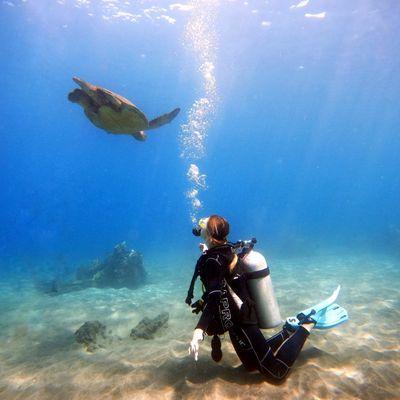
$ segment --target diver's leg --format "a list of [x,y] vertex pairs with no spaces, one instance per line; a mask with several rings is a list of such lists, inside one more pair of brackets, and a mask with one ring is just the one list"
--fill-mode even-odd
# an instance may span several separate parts
[[268,376],[272,375],[273,378],[280,380],[284,379],[286,377],[298,356],[305,342],[309,335],[309,331],[305,328],[301,326],[287,339],[280,346],[275,353],[271,351],[266,356],[261,362],[261,371]]
[[[256,365],[260,372],[270,378],[281,380],[286,377],[291,367],[297,358],[309,334],[308,330],[303,327],[299,327],[296,331],[281,344],[276,354],[274,352],[267,342],[257,326],[244,326],[239,328],[241,331],[241,335],[245,338],[249,348],[248,353],[256,360]],[[250,359],[250,355],[246,356]]]
[[[284,327],[282,330],[273,336],[267,339],[266,340],[266,344],[271,347],[273,352],[275,353],[279,350],[283,343],[293,335],[296,330],[292,330],[294,329],[292,328],[289,330]],[[313,323],[307,323],[302,325],[309,332],[314,328],[315,324]]]
[[294,363],[298,356],[304,344],[310,333],[311,327],[307,326],[300,326],[279,348],[275,354],[275,358],[279,361],[284,363],[290,368]]
[[277,351],[279,348],[284,342],[286,340],[290,337],[293,332],[291,332],[287,331],[289,330],[283,329],[281,331],[266,340],[266,345],[270,346],[273,352]]
[[[239,326],[235,326],[229,330],[230,339],[239,358],[242,362],[245,368],[250,371],[261,368],[260,362],[267,351],[273,352],[291,335],[285,332],[282,334],[278,334],[271,338],[267,341],[261,332],[257,327],[250,327],[244,328]],[[272,342],[273,348],[269,347],[269,342]]]
[[258,369],[258,361],[250,342],[244,334],[242,330],[239,326],[233,326],[229,331],[229,335],[234,348],[236,352],[244,367],[249,371],[253,371]]

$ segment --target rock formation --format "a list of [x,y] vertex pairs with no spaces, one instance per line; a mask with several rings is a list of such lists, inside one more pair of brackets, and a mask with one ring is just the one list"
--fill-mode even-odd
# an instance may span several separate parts
[[77,271],[75,280],[66,282],[54,280],[46,282],[40,282],[35,285],[41,291],[51,295],[56,295],[76,290],[79,290],[91,287],[104,288],[128,288],[133,289],[145,283],[146,277],[146,272],[144,268],[142,255],[138,251],[128,249],[125,242],[123,242],[115,246],[113,252],[102,261],[98,260],[93,261],[87,265],[79,267]]
[[146,317],[141,320],[136,326],[136,327],[131,330],[130,336],[134,339],[140,339],[138,338],[147,339],[153,339],[156,332],[161,328],[166,326],[170,315],[166,312],[159,314],[159,315],[153,319]]
[[85,345],[87,351],[92,352],[96,350],[97,348],[102,347],[101,342],[106,339],[106,326],[102,324],[98,320],[94,321],[88,321],[83,324],[75,333],[75,337],[77,342]]
[[99,287],[107,287],[120,288],[124,287],[131,288],[135,288],[145,282],[146,273],[143,264],[142,255],[136,251],[128,249],[125,242],[116,245],[113,252],[103,261],[96,260],[85,266],[79,268],[76,276],[78,281],[86,282],[90,282],[90,286]]

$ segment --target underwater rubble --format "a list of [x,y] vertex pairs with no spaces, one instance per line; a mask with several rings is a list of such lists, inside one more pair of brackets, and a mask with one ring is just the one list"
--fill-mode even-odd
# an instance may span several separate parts
[[144,267],[142,255],[138,252],[127,248],[126,242],[122,242],[114,247],[113,252],[102,261],[98,260],[93,261],[87,265],[79,267],[76,273],[76,279],[72,281],[53,280],[45,282],[39,282],[35,285],[39,290],[50,295],[56,295],[92,287],[101,288],[125,288],[134,289],[145,283],[147,274]]
[[96,320],[97,321],[88,321],[83,324],[74,334],[77,342],[85,345],[87,351],[92,352],[99,348],[99,347],[103,347],[101,343],[103,341],[100,339],[106,339],[106,326],[100,322]]
[[[112,330],[107,331],[106,325],[97,320],[93,321],[86,321],[74,334],[76,342],[84,345],[87,352],[93,352],[101,348],[105,348],[116,340],[121,341],[122,339],[117,336],[112,336]],[[143,339],[147,340],[154,339],[156,333],[158,333],[162,328],[166,328],[170,313],[164,312],[154,318],[144,317],[135,327],[131,329],[130,336],[133,339]]]
[[140,339],[140,338],[148,340],[153,339],[156,332],[162,328],[167,326],[167,324],[169,317],[169,313],[164,312],[151,319],[145,316],[136,326],[136,327],[131,330],[130,337],[134,339]]

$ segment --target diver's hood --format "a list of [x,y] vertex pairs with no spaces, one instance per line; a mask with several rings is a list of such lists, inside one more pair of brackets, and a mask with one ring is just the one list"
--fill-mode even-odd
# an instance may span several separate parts
[[198,222],[198,225],[192,229],[192,232],[195,236],[199,237],[200,236],[204,238],[205,238],[205,233],[207,228],[207,224],[209,219],[209,217],[203,217],[205,218],[201,218]]

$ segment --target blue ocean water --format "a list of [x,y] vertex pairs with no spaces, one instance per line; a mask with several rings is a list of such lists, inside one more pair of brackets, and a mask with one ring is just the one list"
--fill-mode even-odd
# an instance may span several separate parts
[[[3,1],[1,5],[1,149],[1,258],[65,256],[74,259],[100,253],[114,243],[125,240],[144,251],[187,251],[193,245],[187,200],[184,195],[187,186],[185,162],[179,156],[180,125],[185,123],[192,103],[202,90],[201,79],[194,53],[184,46],[183,37],[188,12],[176,10],[164,1],[156,5],[165,8],[176,19],[175,23],[144,16],[137,22],[102,18],[102,2],[59,2]],[[205,140],[205,154],[198,164],[207,176],[207,188],[202,195],[203,207],[199,214],[221,213],[230,220],[234,237],[256,236],[278,247],[288,236],[323,245],[336,244],[374,248],[387,246],[387,251],[398,251],[400,222],[399,134],[400,98],[398,4],[394,2],[312,2],[305,7],[290,8],[293,2],[219,2],[214,26],[216,34],[215,73],[218,103]],[[79,107],[68,102],[66,96],[75,86],[70,79],[75,75],[122,94],[130,99],[152,118],[177,106],[183,110],[173,123],[149,134],[148,142],[139,143],[128,137],[109,135],[90,124]],[[326,13],[324,18],[306,18],[304,13]],[[149,9],[154,3],[143,2]]]
[[[231,222],[231,240],[258,238],[258,248],[271,258],[279,301],[285,313],[317,298],[303,287],[304,298],[295,297],[303,278],[321,292],[335,283],[343,283],[343,302],[355,322],[342,332],[343,351],[333,341],[316,340],[324,351],[337,354],[338,365],[328,356],[318,355],[326,367],[326,380],[346,398],[353,398],[351,387],[359,387],[358,398],[389,398],[393,385],[381,377],[393,376],[398,360],[398,333],[390,331],[392,314],[398,312],[398,265],[400,253],[400,46],[399,3],[395,1],[246,0],[194,0],[185,4],[162,0],[123,1],[119,0],[0,0],[0,276],[14,281],[36,280],[38,276],[71,279],[78,266],[110,253],[116,244],[125,241],[129,247],[140,251],[152,276],[151,285],[136,292],[91,291],[52,300],[16,286],[0,286],[0,297],[7,303],[2,326],[5,353],[0,353],[11,372],[23,364],[18,380],[13,371],[0,385],[7,399],[15,397],[27,381],[40,391],[28,377],[32,370],[46,371],[48,353],[57,348],[59,367],[72,353],[71,369],[95,365],[68,346],[72,331],[87,319],[106,318],[125,334],[142,312],[166,302],[173,316],[167,345],[174,346],[164,368],[142,367],[148,375],[162,376],[167,387],[177,383],[163,374],[168,370],[189,369],[186,342],[194,321],[188,328],[183,302],[197,252],[197,241],[190,232],[197,218],[216,213],[224,216]],[[180,106],[181,112],[170,124],[148,133],[147,141],[139,142],[127,135],[111,135],[91,124],[79,106],[68,101],[67,94],[76,87],[73,75],[121,94],[135,104],[151,119]],[[76,388],[64,386],[64,381],[40,398],[72,398]],[[300,388],[315,371],[307,363],[296,372]],[[230,381],[232,373],[210,368],[207,377]],[[375,392],[365,382],[376,374],[385,382]],[[376,335],[368,324],[374,317],[385,332]],[[347,367],[353,383],[340,379]],[[368,364],[369,359],[387,361],[377,366]],[[125,347],[113,362],[119,367]],[[283,386],[281,394],[291,395],[291,387]],[[141,350],[134,348],[129,363]],[[44,332],[52,338],[42,343]],[[11,356],[5,350],[18,348]],[[201,385],[189,375],[189,382]]]

